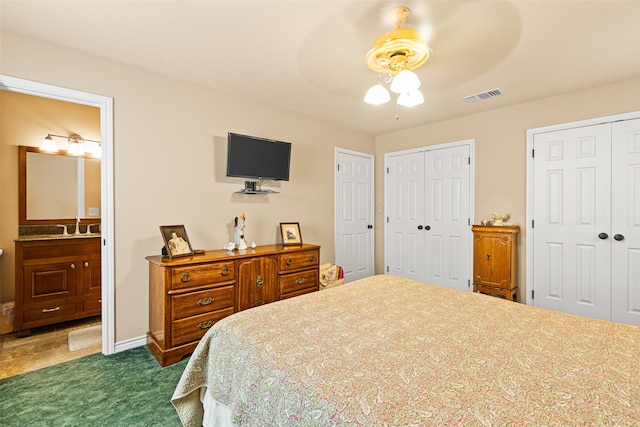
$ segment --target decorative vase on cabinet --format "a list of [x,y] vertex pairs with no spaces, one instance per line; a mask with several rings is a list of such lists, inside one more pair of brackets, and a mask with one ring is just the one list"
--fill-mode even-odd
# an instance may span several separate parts
[[488,294],[504,296],[508,300],[517,301],[516,263],[517,237],[519,226],[485,226],[475,225],[471,227],[474,235],[474,242],[473,291]]

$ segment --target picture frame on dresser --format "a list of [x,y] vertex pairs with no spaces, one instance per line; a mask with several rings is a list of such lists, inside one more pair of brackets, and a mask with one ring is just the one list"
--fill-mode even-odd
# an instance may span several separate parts
[[187,256],[193,255],[194,253],[193,249],[187,235],[186,230],[184,225],[171,225],[169,226],[160,226],[160,230],[162,235],[168,257],[171,258]]
[[283,245],[302,245],[302,239],[301,235],[300,226],[298,222],[289,222],[287,223],[280,223],[281,236]]

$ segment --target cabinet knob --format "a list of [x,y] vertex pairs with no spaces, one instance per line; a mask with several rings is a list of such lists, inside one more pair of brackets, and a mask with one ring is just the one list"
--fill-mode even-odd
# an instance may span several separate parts
[[90,266],[89,262],[85,262],[84,265],[84,267],[89,267]]
[[286,265],[290,266],[292,263],[293,262],[291,258],[287,258],[286,261]]
[[184,271],[182,274],[181,281],[184,282],[189,282],[190,280],[190,275],[188,271]]
[[75,269],[76,268],[75,264],[72,263],[70,266],[71,269]]
[[491,256],[490,254],[487,254],[487,261],[489,261]]
[[256,286],[257,288],[261,288],[264,282],[264,281],[261,275],[258,275],[256,279]]
[[221,270],[221,275],[223,276],[227,276],[229,273],[229,271],[226,265],[224,265]]
[[315,255],[311,255],[310,257],[309,255],[309,261],[311,262],[315,262],[316,260],[316,259]]

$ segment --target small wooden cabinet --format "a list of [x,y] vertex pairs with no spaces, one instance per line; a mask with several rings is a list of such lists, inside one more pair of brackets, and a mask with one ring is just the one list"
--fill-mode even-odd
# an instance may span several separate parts
[[474,240],[473,248],[474,252],[473,292],[477,292],[504,296],[508,300],[517,301],[517,295],[516,269],[517,253],[517,235],[519,231],[519,226],[483,226],[473,225],[472,229]]
[[147,335],[147,348],[162,367],[178,362],[193,351],[206,331],[219,320],[233,313],[286,298],[319,290],[319,246],[311,245],[290,246],[268,245],[240,251],[214,250],[187,257],[171,258],[156,256],[147,257],[149,264],[150,305],[149,310],[149,331]]
[[15,263],[15,329],[20,332],[35,327],[101,314],[101,239],[97,236],[79,238],[71,237],[52,239],[36,239],[30,238],[18,239],[15,243],[16,258]]

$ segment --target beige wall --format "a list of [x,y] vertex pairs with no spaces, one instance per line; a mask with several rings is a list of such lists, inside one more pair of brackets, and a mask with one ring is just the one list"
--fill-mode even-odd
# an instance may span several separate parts
[[[99,140],[100,134],[100,112],[98,108],[0,90],[0,163],[0,179],[2,183],[0,210],[0,246],[3,250],[0,293],[0,302],[12,301],[14,297],[14,241],[18,236],[18,145],[38,147],[47,134],[67,135],[76,133],[87,139]],[[55,142],[64,144],[65,140],[56,138]],[[95,203],[95,195],[86,201]],[[74,186],[69,193],[76,195]],[[95,179],[95,170],[92,177]]]
[[[370,153],[374,152],[374,137],[296,114],[223,95],[204,87],[165,77],[102,58],[3,31],[0,44],[0,73],[7,75],[110,97],[114,99],[115,286],[116,342],[144,336],[148,326],[148,267],[144,256],[158,254],[163,244],[159,229],[160,225],[184,224],[194,248],[219,248],[233,237],[232,221],[241,211],[246,213],[246,238],[259,244],[275,244],[280,222],[294,221],[300,223],[304,241],[321,245],[321,263],[334,260],[333,217],[334,147]],[[229,131],[288,141],[293,144],[290,181],[276,184],[268,182],[266,187],[281,193],[255,196],[233,194],[243,186],[243,179],[225,178],[226,135]]]
[[[376,205],[384,206],[384,176],[383,171],[384,153],[475,138],[475,214],[473,224],[488,218],[491,212],[511,212],[510,222],[520,225],[518,264],[518,279],[521,297],[525,286],[526,192],[526,130],[535,128],[640,110],[640,78],[614,84],[597,87],[509,107],[379,136],[376,139]],[[376,214],[376,271],[384,271],[384,242],[383,214]]]

